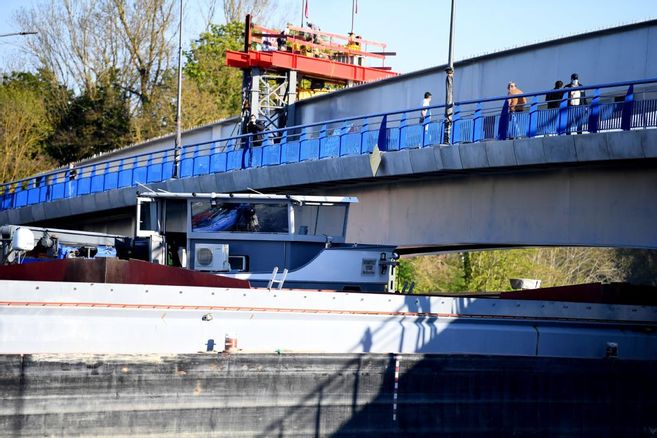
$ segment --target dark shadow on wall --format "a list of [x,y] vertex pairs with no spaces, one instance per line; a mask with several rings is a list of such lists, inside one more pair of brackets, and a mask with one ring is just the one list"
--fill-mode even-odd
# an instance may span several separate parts
[[656,362],[600,359],[576,359],[459,355],[412,355],[400,357],[401,375],[398,389],[396,418],[393,422],[392,387],[382,388],[379,396],[360,410],[332,436],[496,436],[649,437],[657,435],[657,375],[654,371]]

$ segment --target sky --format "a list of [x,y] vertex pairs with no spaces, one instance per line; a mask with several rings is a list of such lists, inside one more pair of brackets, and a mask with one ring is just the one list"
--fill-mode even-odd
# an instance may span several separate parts
[[[657,18],[657,0],[455,0],[454,62],[478,55],[609,27]],[[397,55],[386,60],[386,65],[401,73],[405,73],[447,63],[448,55],[449,21],[451,0],[357,0],[358,13],[355,17],[355,33],[368,40],[386,42],[388,51],[395,51]],[[325,31],[342,34],[349,33],[351,26],[352,0],[308,0],[309,20]],[[21,39],[30,37],[17,37],[0,38],[0,71],[29,68],[29,62],[21,50]],[[185,16],[183,38],[187,46],[203,29],[202,11],[210,0],[185,0]],[[0,0],[0,34],[20,31],[13,18],[19,8],[40,4],[44,0]],[[287,21],[299,26],[303,9],[301,0],[270,0],[277,5],[276,15],[270,19],[272,25],[279,25]],[[220,10],[214,22],[223,22]]]

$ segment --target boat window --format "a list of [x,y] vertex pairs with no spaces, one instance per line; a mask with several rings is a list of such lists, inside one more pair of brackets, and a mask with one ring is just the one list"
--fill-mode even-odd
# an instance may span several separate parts
[[137,221],[138,219],[137,235],[140,236],[151,234],[159,231],[159,225],[157,211],[157,203],[145,200],[140,200],[138,204]]
[[208,200],[196,201],[191,203],[192,212],[191,225],[193,232],[216,232],[289,233],[287,204],[243,203],[220,203],[222,202],[212,203]]
[[344,235],[345,218],[347,209],[345,205],[312,205],[304,204],[303,206],[294,206],[295,230],[296,234],[303,235],[317,235],[340,236]]

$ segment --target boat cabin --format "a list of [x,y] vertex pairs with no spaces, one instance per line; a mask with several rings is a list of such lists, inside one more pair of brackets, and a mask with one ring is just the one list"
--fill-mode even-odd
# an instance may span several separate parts
[[274,286],[352,291],[394,291],[393,274],[396,258],[394,247],[345,242],[349,205],[358,201],[353,197],[298,196],[250,194],[185,193],[149,192],[137,194],[137,228],[135,234],[153,262],[220,274],[248,280],[255,286],[270,287]]

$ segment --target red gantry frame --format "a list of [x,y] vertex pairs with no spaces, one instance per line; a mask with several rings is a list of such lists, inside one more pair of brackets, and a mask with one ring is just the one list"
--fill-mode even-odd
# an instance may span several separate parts
[[[242,69],[259,68],[266,70],[294,70],[304,75],[325,79],[348,81],[359,83],[369,82],[396,76],[397,73],[390,71],[389,67],[367,67],[355,63],[339,62],[343,59],[353,61],[364,57],[384,60],[386,55],[395,53],[387,52],[371,52],[360,49],[369,45],[379,47],[385,51],[385,44],[342,35],[334,34],[304,27],[288,26],[287,33],[283,34],[277,31],[255,25],[251,27],[246,46],[250,47],[252,43],[262,43],[266,37],[272,40],[282,37],[289,43],[290,50],[286,51],[276,50],[264,50],[226,51],[226,65]],[[308,51],[322,52],[322,56],[308,56],[297,49],[303,48]],[[332,58],[341,57],[340,61]],[[325,55],[328,51],[329,57]]]
[[376,68],[338,62],[328,59],[316,58],[288,52],[278,51],[256,51],[251,50],[247,53],[234,51],[226,51],[226,64],[232,67],[243,68],[253,68],[289,70],[295,70],[301,73],[315,77],[330,79],[337,79],[358,82],[369,82],[396,76],[397,73]]

